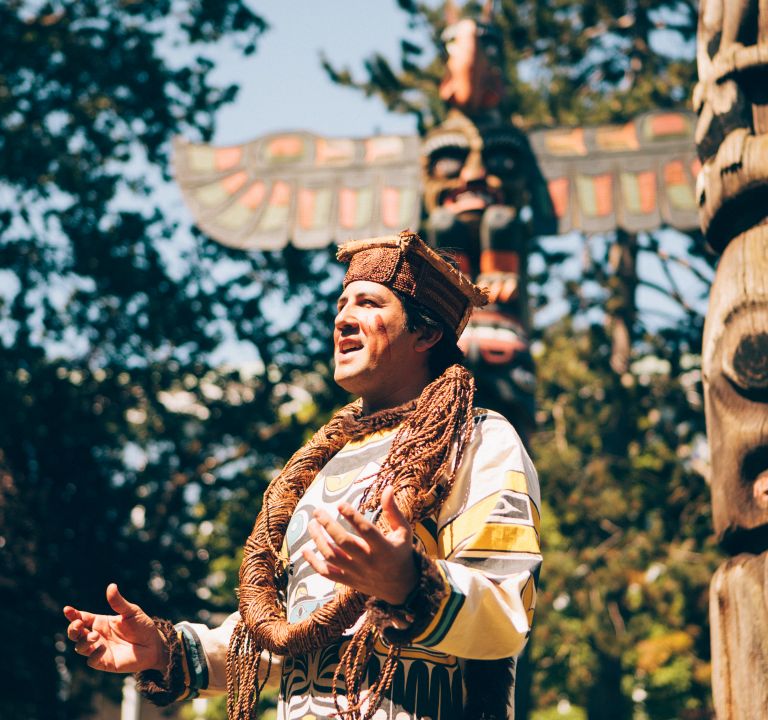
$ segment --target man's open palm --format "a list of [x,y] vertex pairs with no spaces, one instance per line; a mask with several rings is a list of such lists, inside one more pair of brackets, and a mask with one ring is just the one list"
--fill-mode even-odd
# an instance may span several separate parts
[[70,622],[67,631],[68,638],[74,642],[76,652],[88,658],[87,665],[100,670],[119,673],[129,673],[152,669],[162,669],[165,664],[165,645],[151,618],[138,605],[128,602],[120,593],[115,583],[108,585],[106,592],[107,601],[117,615],[101,615],[79,610],[67,605],[62,611]]

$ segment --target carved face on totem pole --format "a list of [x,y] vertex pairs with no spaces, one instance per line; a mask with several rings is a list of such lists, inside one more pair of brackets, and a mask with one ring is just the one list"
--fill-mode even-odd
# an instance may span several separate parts
[[737,552],[763,552],[768,542],[768,226],[762,226],[732,240],[723,254],[711,292],[709,309],[705,324],[703,368],[708,437],[710,445],[714,525],[724,549]]
[[453,6],[449,3],[446,7],[447,26],[442,36],[446,57],[446,74],[440,86],[440,96],[449,106],[457,108],[471,116],[497,108],[503,96],[503,84],[501,68],[503,41],[498,29],[491,21],[491,6],[487,4],[480,19],[459,19]]
[[453,250],[463,271],[489,289],[490,308],[474,314],[460,343],[476,376],[479,402],[500,410],[517,424],[523,434],[532,429],[534,370],[526,338],[527,304],[524,281],[526,246],[531,233],[529,174],[526,164],[533,157],[524,134],[511,123],[503,120],[498,110],[503,90],[501,67],[503,42],[498,29],[491,23],[491,3],[486,4],[480,19],[459,18],[452,4],[446,4],[447,27],[443,35],[446,53],[446,73],[439,92],[450,108],[446,120],[427,135],[422,146],[423,201],[428,217],[426,231],[432,245]]

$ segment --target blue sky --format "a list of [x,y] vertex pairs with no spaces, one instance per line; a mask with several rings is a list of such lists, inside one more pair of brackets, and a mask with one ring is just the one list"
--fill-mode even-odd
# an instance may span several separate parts
[[387,113],[383,103],[376,98],[365,98],[362,93],[335,85],[327,77],[320,65],[320,51],[324,52],[337,66],[349,66],[360,77],[363,59],[376,50],[395,62],[399,59],[399,40],[408,33],[406,13],[398,9],[395,0],[266,0],[250,4],[270,25],[252,56],[244,59],[235,54],[222,51],[216,55],[219,65],[214,77],[221,81],[239,83],[240,91],[236,102],[221,111],[217,119],[216,144],[237,143],[265,133],[283,130],[309,130],[320,134],[336,136],[361,136],[376,133],[415,133],[414,118]]

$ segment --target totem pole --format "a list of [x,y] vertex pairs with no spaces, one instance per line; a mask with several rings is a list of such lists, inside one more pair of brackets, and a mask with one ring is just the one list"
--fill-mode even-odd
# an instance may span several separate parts
[[694,104],[699,116],[696,137],[702,167],[697,188],[702,229],[709,246],[722,254],[712,288],[704,332],[703,367],[707,428],[711,457],[712,497],[714,527],[723,549],[732,556],[716,571],[710,586],[713,703],[719,720],[759,720],[768,716],[768,467],[768,4],[763,0],[701,0],[698,36],[698,64],[700,81],[694,92]]
[[489,290],[490,307],[475,313],[460,342],[476,378],[479,402],[505,413],[525,438],[533,429],[534,366],[528,347],[528,302],[526,290],[526,259],[534,218],[554,217],[547,188],[525,134],[500,115],[499,107],[504,89],[501,67],[503,39],[492,18],[492,3],[486,3],[479,18],[461,18],[452,1],[446,4],[446,29],[442,37],[446,53],[446,72],[439,91],[449,110],[446,120],[426,135],[422,148],[422,181],[427,237],[435,247],[452,249],[463,271]]

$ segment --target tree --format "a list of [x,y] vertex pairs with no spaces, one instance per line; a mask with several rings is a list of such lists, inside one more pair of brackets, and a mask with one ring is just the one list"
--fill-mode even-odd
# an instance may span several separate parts
[[719,558],[712,534],[708,487],[701,473],[701,448],[705,435],[699,354],[700,347],[689,340],[700,336],[700,326],[692,332],[668,332],[649,338],[643,351],[635,350],[632,372],[620,377],[610,368],[610,340],[600,325],[576,330],[566,321],[544,333],[539,364],[539,415],[542,421],[534,442],[545,500],[545,567],[533,653],[534,693],[538,707],[555,706],[563,697],[584,708],[591,718],[709,718],[708,580]]
[[[89,671],[64,640],[64,603],[105,610],[104,587],[111,580],[150,611],[173,617],[210,613],[221,606],[210,593],[209,548],[214,545],[233,555],[246,536],[271,473],[298,445],[305,431],[294,406],[322,413],[339,401],[324,381],[332,304],[316,290],[332,293],[326,252],[247,255],[226,250],[184,229],[161,209],[169,175],[169,141],[174,134],[210,139],[215,111],[235,96],[236,88],[212,85],[210,48],[224,41],[250,54],[267,24],[240,0],[192,0],[146,3],[61,0],[49,3],[13,0],[0,5],[0,374],[0,399],[5,410],[0,419],[0,620],[6,632],[0,686],[0,715],[11,720],[79,717],[86,713],[94,688],[116,693],[116,679]],[[244,353],[253,360],[254,374],[222,366],[223,359]],[[225,500],[231,502],[229,535],[214,523]]]

